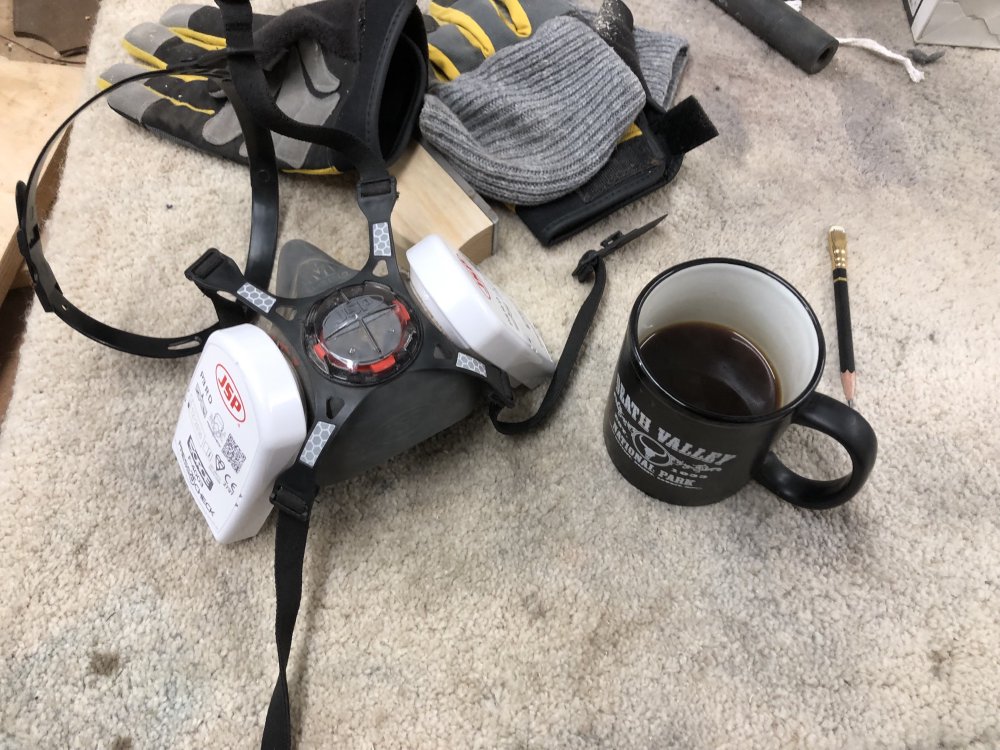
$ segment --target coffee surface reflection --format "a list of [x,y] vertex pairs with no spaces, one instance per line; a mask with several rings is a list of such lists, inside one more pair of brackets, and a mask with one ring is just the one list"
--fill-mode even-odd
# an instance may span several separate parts
[[764,352],[747,338],[735,330],[713,323],[693,321],[669,325],[654,331],[640,345],[640,355],[649,373],[663,389],[687,405],[711,413],[733,417],[753,417],[773,413],[781,404],[781,385],[773,366]]

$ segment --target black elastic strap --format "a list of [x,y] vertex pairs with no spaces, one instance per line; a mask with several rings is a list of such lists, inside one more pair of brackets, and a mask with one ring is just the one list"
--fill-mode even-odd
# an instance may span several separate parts
[[271,133],[254,119],[249,109],[239,96],[232,81],[222,80],[220,84],[235,112],[243,134],[251,180],[251,225],[248,252],[245,267],[245,275],[248,281],[264,290],[269,287],[276,254],[280,218],[279,201],[278,170]]
[[216,0],[221,12],[225,29],[226,49],[229,68],[237,90],[256,121],[271,131],[296,139],[329,147],[345,155],[364,181],[381,179],[387,175],[385,161],[355,135],[334,127],[304,124],[290,117],[278,107],[257,56],[253,31],[253,13],[249,0]]
[[581,258],[572,275],[583,284],[593,275],[594,283],[590,292],[582,304],[572,325],[554,374],[538,408],[532,416],[517,422],[507,422],[497,419],[505,405],[495,402],[490,405],[490,418],[495,428],[503,434],[510,435],[522,434],[537,428],[545,422],[555,409],[563,396],[583,344],[597,311],[606,283],[607,274],[604,257],[656,227],[667,216],[664,215],[626,234],[619,231],[602,241],[600,250],[588,250]]
[[689,96],[665,112],[659,113],[647,109],[648,120],[652,133],[660,142],[667,154],[674,156],[685,154],[718,136],[718,131],[695,97]]
[[290,703],[286,672],[294,629],[301,600],[303,565],[309,524],[308,517],[303,520],[280,510],[277,516],[275,540],[274,575],[276,594],[276,609],[275,632],[279,669],[279,673],[268,709],[261,744],[262,750],[291,750],[291,724]]
[[[246,318],[240,306],[223,301],[216,305],[220,321],[198,332],[180,337],[153,337],[122,330],[98,321],[75,306],[64,295],[52,269],[44,256],[36,209],[38,185],[46,160],[74,119],[93,103],[128,84],[154,77],[178,74],[198,74],[214,77],[218,76],[221,57],[214,53],[207,53],[196,59],[187,60],[160,70],[152,70],[123,78],[88,98],[58,126],[41,151],[32,168],[27,183],[19,182],[16,189],[18,219],[17,242],[29,271],[37,298],[46,312],[53,312],[71,327],[88,337],[109,347],[140,356],[167,358],[186,356],[199,352],[208,336],[219,328],[241,322]],[[262,247],[268,231],[257,233]],[[275,237],[277,225],[274,221]]]
[[262,750],[290,750],[292,746],[290,699],[287,678],[287,668],[295,625],[301,601],[303,565],[311,511],[318,489],[312,467],[297,461],[277,478],[270,500],[277,510],[275,540],[274,573],[276,600],[275,636],[278,659],[279,673],[268,708],[261,743]]

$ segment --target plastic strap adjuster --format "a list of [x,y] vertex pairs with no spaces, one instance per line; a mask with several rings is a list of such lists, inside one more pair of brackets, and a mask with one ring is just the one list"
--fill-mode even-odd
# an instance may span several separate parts
[[245,282],[245,278],[234,260],[214,248],[208,250],[185,270],[185,277],[196,284],[199,288],[206,292],[213,291],[220,291],[235,293]]
[[389,222],[394,207],[398,197],[397,186],[395,177],[389,175],[383,178],[372,180],[364,180],[358,183],[357,190],[357,201],[360,208],[370,225]]
[[312,503],[284,485],[276,484],[269,501],[282,512],[304,523],[309,521]]
[[626,245],[654,228],[666,218],[666,214],[638,228],[627,233],[617,231],[602,240],[600,250],[587,250],[580,259],[572,274],[576,279],[582,283],[588,280],[596,272],[604,257]]
[[[245,277],[233,260],[214,248],[208,250],[185,270],[185,277],[192,282],[212,301],[222,326],[232,326],[247,321],[250,314],[268,313],[276,300],[268,294],[249,285]],[[220,292],[236,295],[236,299],[232,300],[222,296]],[[258,294],[252,295],[244,293],[247,286]],[[270,304],[262,304],[259,298],[265,299]]]

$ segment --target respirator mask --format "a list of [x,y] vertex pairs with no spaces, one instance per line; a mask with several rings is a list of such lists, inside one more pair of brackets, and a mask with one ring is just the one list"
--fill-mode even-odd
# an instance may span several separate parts
[[[172,445],[185,481],[218,541],[230,542],[257,534],[273,506],[278,508],[275,549],[279,675],[268,712],[264,746],[288,746],[290,730],[286,668],[301,591],[303,557],[311,509],[319,489],[370,469],[444,430],[487,403],[494,426],[503,433],[515,434],[539,427],[559,402],[606,283],[603,256],[657,225],[658,220],[627,234],[617,233],[582,258],[572,275],[594,283],[575,320],[557,365],[549,355],[536,330],[511,301],[470,262],[433,235],[408,250],[408,275],[399,268],[390,220],[397,194],[395,181],[386,170],[385,143],[408,142],[427,80],[426,41],[420,15],[412,2],[368,3],[358,31],[360,56],[350,75],[360,102],[333,126],[307,125],[292,119],[276,105],[255,52],[250,3],[220,0],[228,48],[159,71],[123,79],[86,101],[48,141],[27,182],[17,185],[18,241],[41,305],[90,338],[129,353],[166,359],[201,353],[182,404]],[[73,118],[94,101],[129,81],[168,75],[200,75],[215,78],[233,104],[243,133],[252,186],[251,234],[245,271],[217,249],[207,250],[184,274],[213,302],[219,321],[201,332],[174,338],[156,338],[118,330],[91,317],[66,300],[42,251],[35,198],[42,166]],[[343,157],[358,175],[357,202],[368,223],[369,254],[361,269],[350,269],[301,239],[286,243],[278,256],[278,172],[271,133],[325,146]],[[534,388],[549,380],[549,387],[532,417],[515,422],[500,420],[500,411],[514,404],[513,384]],[[390,125],[372,103],[394,97]],[[405,91],[395,88],[389,71],[407,69]],[[278,258],[273,293],[270,285],[276,254]]]
[[449,427],[488,401],[498,408],[513,405],[512,382],[534,387],[549,379],[555,367],[537,332],[512,301],[471,263],[436,236],[427,237],[408,251],[409,275],[400,272],[387,222],[372,223],[370,259],[360,271],[348,268],[301,239],[286,243],[279,256],[274,296],[248,282],[232,260],[212,250],[187,270],[187,274],[206,294],[232,296],[254,315],[256,322],[218,330],[208,338],[185,397],[172,445],[188,486],[218,540],[226,543],[254,535],[274,505],[305,520],[316,489],[358,475]]

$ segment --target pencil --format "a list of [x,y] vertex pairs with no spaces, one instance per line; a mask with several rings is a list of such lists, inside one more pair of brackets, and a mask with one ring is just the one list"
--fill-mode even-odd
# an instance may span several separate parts
[[854,409],[856,380],[848,286],[847,261],[847,239],[845,230],[839,226],[832,226],[829,231],[829,249],[832,266],[832,277],[833,281],[842,387],[849,406]]

